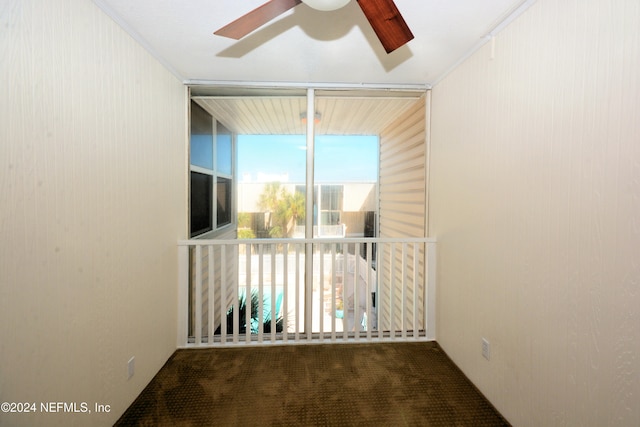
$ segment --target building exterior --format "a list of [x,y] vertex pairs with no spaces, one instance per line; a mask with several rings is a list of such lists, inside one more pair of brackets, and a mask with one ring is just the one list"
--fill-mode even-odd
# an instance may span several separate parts
[[[374,237],[375,219],[377,211],[377,182],[347,182],[345,183],[318,183],[315,187],[316,201],[315,205],[320,207],[320,211],[314,214],[314,223],[317,228],[315,235],[330,235],[341,234],[346,237]],[[265,237],[269,213],[260,208],[259,203],[260,196],[265,191],[266,182],[239,182],[237,189],[237,196],[238,200],[237,209],[238,214],[249,214],[251,226],[257,237]],[[280,184],[282,189],[290,194],[297,192],[304,193],[304,183],[291,183],[285,182]],[[299,221],[293,236],[304,236],[304,221]]]

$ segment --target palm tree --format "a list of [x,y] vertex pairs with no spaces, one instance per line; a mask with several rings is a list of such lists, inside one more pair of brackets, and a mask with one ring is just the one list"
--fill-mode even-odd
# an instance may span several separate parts
[[284,190],[279,182],[271,182],[266,184],[264,189],[258,200],[258,205],[262,210],[266,211],[273,212],[277,209],[278,203]]
[[305,202],[305,195],[300,192],[294,192],[294,195],[288,194],[286,203],[287,205],[287,213],[291,220],[294,227],[299,223],[297,222],[304,220],[305,216],[306,209]]
[[[259,307],[259,297],[257,291],[253,290],[251,294],[251,304],[250,323],[249,327],[252,333],[258,333]],[[241,335],[246,333],[247,326],[246,321],[247,308],[245,295],[240,295],[238,302],[238,311],[239,329],[238,333]],[[234,327],[234,305],[227,311],[226,322],[226,333],[233,333]],[[263,315],[263,333],[271,333],[271,311]],[[282,316],[277,316],[275,322],[276,332],[282,332],[284,329],[284,320]],[[216,336],[221,334],[221,325],[215,331]]]
[[263,192],[259,197],[258,205],[262,209],[270,213],[269,224],[269,235],[272,237],[289,237],[294,229],[299,220],[304,219],[305,215],[305,195],[299,192],[290,193],[277,182],[267,183]]

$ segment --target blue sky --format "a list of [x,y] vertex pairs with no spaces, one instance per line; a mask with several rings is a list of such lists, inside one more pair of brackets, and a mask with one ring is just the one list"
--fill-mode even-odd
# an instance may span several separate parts
[[[315,181],[319,183],[332,182],[376,181],[378,168],[378,136],[328,136],[316,136],[315,145]],[[271,175],[280,175],[288,173],[290,182],[304,182],[306,170],[306,135],[239,135],[237,147],[238,153],[238,178],[242,181],[244,174],[251,174],[251,179],[255,181],[259,173]]]

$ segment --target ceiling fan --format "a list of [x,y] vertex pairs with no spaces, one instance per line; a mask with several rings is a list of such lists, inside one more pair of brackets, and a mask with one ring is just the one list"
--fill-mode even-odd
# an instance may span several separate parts
[[[238,40],[281,14],[303,2],[312,8],[325,11],[338,9],[348,4],[350,0],[271,0],[246,14],[234,21],[214,32],[215,35],[224,36]],[[356,0],[361,8],[387,53],[390,53],[414,38],[412,33],[397,8],[393,0]]]

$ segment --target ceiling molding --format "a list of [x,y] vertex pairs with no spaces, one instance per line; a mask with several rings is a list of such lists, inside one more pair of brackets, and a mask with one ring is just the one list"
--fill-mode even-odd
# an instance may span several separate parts
[[396,84],[374,83],[358,83],[360,84],[348,83],[296,82],[266,82],[244,81],[194,80],[184,80],[185,85],[192,87],[221,87],[254,88],[276,89],[291,88],[300,89],[345,90],[370,89],[395,91],[393,90],[404,91],[424,91],[432,88],[430,84]]

